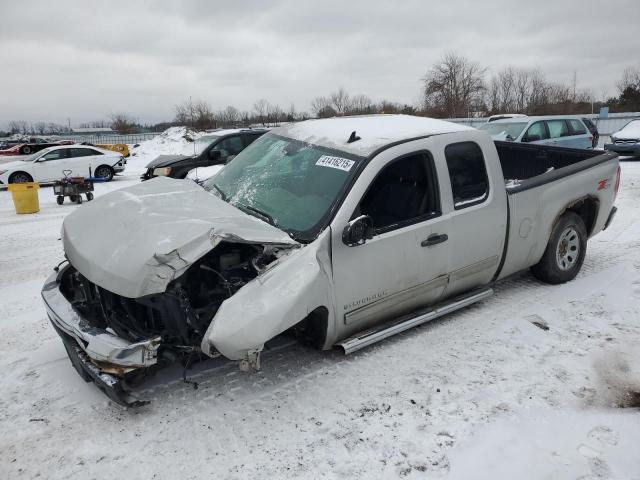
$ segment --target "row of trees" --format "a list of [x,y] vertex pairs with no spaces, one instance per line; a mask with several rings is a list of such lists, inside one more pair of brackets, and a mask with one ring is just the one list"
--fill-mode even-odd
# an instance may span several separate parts
[[[13,120],[8,123],[8,131],[0,133],[29,135],[52,135],[70,133],[71,131],[70,126],[49,122],[36,122],[30,123],[23,120]],[[80,124],[79,128],[110,128],[117,132],[125,134],[148,130],[150,126],[143,126],[133,117],[125,113],[114,113],[109,116],[109,120],[97,120]]]
[[[618,95],[607,100],[596,101],[593,92],[577,88],[576,73],[569,83],[550,82],[540,70],[508,66],[490,75],[485,67],[459,54],[451,52],[444,55],[427,73],[423,80],[421,105],[415,106],[394,102],[389,100],[375,101],[363,94],[351,95],[342,87],[324,96],[316,96],[310,103],[311,115],[304,111],[297,111],[292,103],[287,110],[263,98],[254,102],[251,110],[241,110],[231,105],[217,111],[205,100],[189,100],[175,106],[174,121],[144,126],[134,117],[126,113],[113,113],[105,120],[83,123],[79,127],[110,127],[119,133],[132,133],[151,130],[158,131],[173,125],[185,125],[202,130],[223,127],[259,125],[265,126],[315,117],[319,118],[376,113],[401,113],[444,118],[483,116],[499,113],[523,113],[531,115],[581,113],[589,113],[603,105],[608,105],[611,111],[640,111],[640,65],[626,68],[617,84]],[[12,121],[8,123],[9,133],[40,134],[66,133],[69,129],[61,124],[40,122]]]
[[531,69],[508,66],[488,77],[487,69],[463,56],[455,53],[447,53],[428,72],[423,81],[423,98],[422,113],[431,116],[452,118],[494,114],[499,113],[523,113],[531,115],[570,113],[589,113],[594,109],[606,104],[610,106],[612,111],[637,111],[640,107],[640,67],[631,67],[625,70],[622,79],[618,84],[619,96],[608,100],[597,101],[592,91],[577,89],[577,76],[575,72],[570,83],[562,83],[550,82],[539,69]]
[[193,101],[189,100],[175,106],[175,115],[174,124],[187,125],[197,129],[210,129],[224,127],[259,125],[267,126],[285,122],[303,120],[309,118],[307,112],[297,112],[293,103],[286,111],[277,104],[273,104],[264,99],[260,99],[254,102],[252,111],[246,110],[242,111],[233,106],[228,106],[220,110],[214,110],[208,102],[201,100]]

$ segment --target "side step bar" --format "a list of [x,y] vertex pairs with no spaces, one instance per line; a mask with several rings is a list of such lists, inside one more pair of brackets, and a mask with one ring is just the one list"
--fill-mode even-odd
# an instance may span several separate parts
[[406,315],[394,321],[386,323],[368,330],[363,331],[336,344],[343,349],[345,354],[349,354],[384,339],[452,312],[461,309],[474,303],[485,299],[493,294],[493,289],[488,288],[462,297],[458,297],[449,302],[435,308],[425,311],[424,309],[415,314]]

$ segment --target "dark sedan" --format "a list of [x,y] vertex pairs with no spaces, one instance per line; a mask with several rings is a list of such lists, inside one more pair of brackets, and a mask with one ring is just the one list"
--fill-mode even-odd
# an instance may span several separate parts
[[140,177],[143,181],[159,176],[164,176],[181,179],[185,178],[190,170],[199,167],[206,167],[214,165],[225,164],[255,140],[267,132],[267,129],[235,129],[216,131],[201,137],[186,146],[186,151],[179,155],[161,155],[147,165],[146,172]]

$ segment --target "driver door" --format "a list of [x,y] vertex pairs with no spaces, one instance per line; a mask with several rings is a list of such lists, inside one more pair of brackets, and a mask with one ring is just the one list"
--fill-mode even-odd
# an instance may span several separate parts
[[[441,213],[438,173],[430,153],[426,150],[416,151],[416,142],[395,147],[375,157],[363,171],[333,222],[332,235],[332,257],[335,294],[335,314],[337,336],[342,338],[371,326],[435,303],[441,298],[448,281],[449,244],[447,240],[448,220]],[[351,247],[342,242],[342,232],[348,221],[361,215],[368,215],[372,218],[375,232],[373,238],[360,245]]]
[[68,147],[63,149],[57,149],[49,152],[39,158],[34,165],[33,169],[36,181],[41,182],[48,182],[62,179],[64,176],[64,170],[68,170],[68,161],[69,151]]

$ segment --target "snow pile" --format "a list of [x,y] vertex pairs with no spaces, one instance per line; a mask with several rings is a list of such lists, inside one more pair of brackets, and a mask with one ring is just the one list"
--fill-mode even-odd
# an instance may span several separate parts
[[138,146],[130,146],[131,157],[129,157],[127,164],[127,173],[143,173],[146,165],[160,155],[187,155],[194,152],[189,152],[189,147],[193,148],[193,141],[198,138],[206,134],[206,132],[197,132],[186,127],[181,126],[177,127],[171,127],[153,139],[141,142]]

